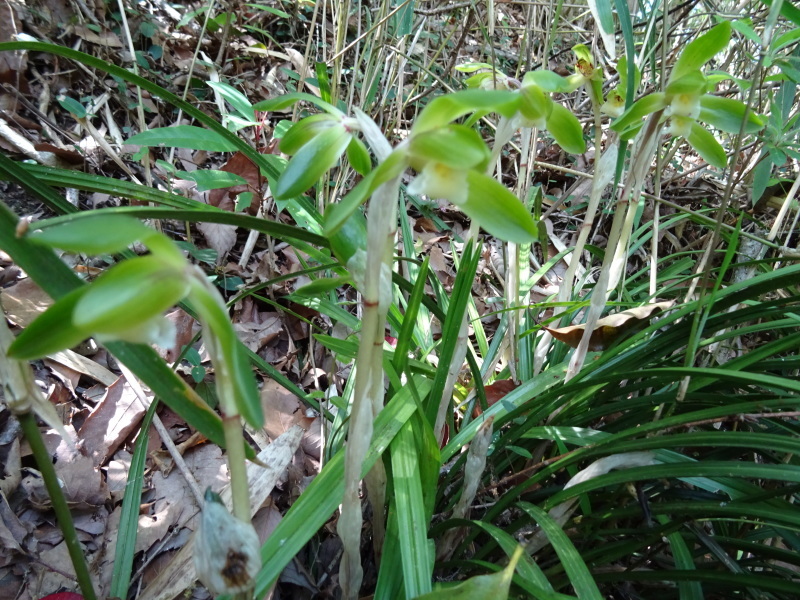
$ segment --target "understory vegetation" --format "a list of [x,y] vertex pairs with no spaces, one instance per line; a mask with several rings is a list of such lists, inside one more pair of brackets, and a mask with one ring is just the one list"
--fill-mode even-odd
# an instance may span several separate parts
[[0,366],[4,403],[0,418],[0,600],[70,591],[94,598],[475,598],[660,600],[793,599],[800,597],[800,278],[798,216],[800,11],[786,0],[731,2],[434,2],[406,1],[32,2],[0,1],[0,268]]

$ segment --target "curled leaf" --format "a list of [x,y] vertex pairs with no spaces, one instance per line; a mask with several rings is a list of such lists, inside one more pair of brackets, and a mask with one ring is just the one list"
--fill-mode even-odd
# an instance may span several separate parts
[[[669,308],[673,305],[672,300],[645,305],[610,315],[599,320],[590,337],[589,351],[601,351],[607,349],[614,343],[644,328],[649,324],[649,320],[660,312]],[[553,337],[573,348],[577,348],[585,332],[585,324],[557,328],[544,327]]]

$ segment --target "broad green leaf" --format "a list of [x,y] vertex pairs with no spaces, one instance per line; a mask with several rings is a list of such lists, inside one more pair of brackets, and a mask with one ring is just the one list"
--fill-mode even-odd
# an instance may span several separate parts
[[92,334],[86,328],[76,326],[73,322],[74,308],[88,290],[88,286],[82,286],[64,295],[24,329],[9,347],[8,356],[12,358],[23,360],[33,360],[77,345]]
[[770,47],[770,53],[774,53],[783,48],[799,40],[800,40],[800,27],[795,27],[772,40]]
[[528,72],[523,76],[522,85],[523,88],[534,85],[549,93],[554,93],[565,92],[569,86],[567,79],[550,70],[536,70]]
[[57,99],[60,105],[74,117],[81,119],[87,116],[86,108],[78,101],[68,96],[60,95]]
[[298,296],[304,296],[314,298],[321,296],[344,285],[352,285],[352,279],[349,277],[326,277],[313,280],[311,283],[302,286],[293,293]]
[[614,131],[621,132],[638,123],[645,116],[658,110],[662,109],[666,106],[665,93],[658,92],[642,97],[637,101],[617,119],[610,126]]
[[588,0],[588,6],[597,26],[605,48],[611,58],[614,59],[616,55],[615,39],[616,35],[613,16],[615,11],[613,10],[609,0]]
[[[745,115],[746,105],[739,101],[731,98],[719,97],[708,94],[700,98],[701,110],[699,120],[709,124],[723,131],[730,133],[739,133]],[[748,111],[745,133],[754,133],[762,129],[764,125],[763,120],[752,111]]]
[[603,596],[600,592],[586,564],[570,539],[555,519],[548,513],[536,506],[527,502],[519,502],[518,506],[534,518],[546,535],[555,550],[568,577],[579,598],[587,600],[602,600]]
[[293,155],[297,153],[303,146],[320,133],[334,126],[339,120],[326,113],[318,113],[305,118],[299,121],[290,128],[282,137],[279,146],[280,150],[286,154]]
[[244,120],[255,121],[255,112],[252,105],[245,95],[225,82],[217,82],[209,81],[208,84],[211,87],[225,99]]
[[329,235],[328,239],[331,248],[335,256],[343,265],[347,265],[350,258],[360,249],[366,249],[367,242],[366,225],[366,220],[363,214],[357,210],[353,210],[349,215],[341,226],[337,228],[335,232]]
[[376,188],[401,174],[407,168],[407,158],[405,153],[401,151],[395,151],[366,176],[338,203],[329,204],[324,214],[324,231],[327,236],[333,236],[350,216],[372,193]]
[[705,161],[714,166],[721,169],[725,168],[727,162],[727,158],[725,150],[711,133],[699,124],[695,123],[691,127],[691,132],[687,139],[692,146]]
[[493,90],[465,90],[439,97],[430,102],[420,114],[412,129],[411,136],[445,125],[466,114],[478,111],[495,112],[507,117],[512,116],[515,111],[519,98],[518,94],[509,91]]
[[366,176],[372,169],[372,161],[368,150],[365,144],[358,138],[354,136],[347,147],[347,157],[350,165],[359,175]]
[[91,254],[95,255],[120,252],[136,241],[141,241],[158,233],[136,219],[124,216],[98,215],[93,215],[78,221],[63,223],[31,233],[28,237],[33,241],[71,252]]
[[763,195],[769,183],[770,173],[771,175],[772,165],[770,161],[766,159],[767,151],[763,150],[759,158],[759,162],[753,170],[752,204],[755,204]]
[[552,110],[547,120],[547,129],[557,142],[565,151],[576,154],[585,152],[586,148],[581,125],[576,116],[567,109],[558,103],[553,103]]
[[[735,20],[730,22],[732,28],[743,35],[759,47],[761,46],[762,40],[752,27],[752,22],[750,18],[746,20]],[[750,23],[746,22],[750,20]]]
[[531,215],[518,198],[504,186],[496,180],[484,174],[469,170],[467,177],[469,189],[467,201],[459,207],[489,233],[494,236],[506,241],[518,243],[527,243],[533,241],[538,231]]
[[[235,401],[239,412],[247,424],[255,428],[261,428],[264,424],[264,416],[256,381],[245,346],[234,337],[231,350],[232,359],[229,366],[233,375],[233,380],[235,391]],[[228,322],[227,327],[232,327]]]
[[475,576],[463,582],[451,587],[441,588],[422,595],[416,596],[416,600],[504,600],[508,597],[510,586],[516,566],[523,552],[522,548],[518,546],[506,567],[497,573]]
[[433,130],[411,135],[409,149],[413,159],[420,159],[424,161],[434,161],[457,169],[475,168],[479,170],[484,170],[490,157],[490,153],[485,143],[479,134],[474,130],[461,125],[450,125]]
[[701,36],[688,44],[681,54],[674,66],[670,78],[670,82],[677,79],[692,71],[699,69],[712,58],[726,47],[730,39],[731,31],[731,24],[727,21],[723,21]]
[[188,292],[188,285],[181,272],[170,266],[165,266],[160,257],[152,254],[127,260],[112,267],[94,281],[75,307],[73,318],[75,325],[87,331],[109,335],[129,330],[160,314],[180,300]]
[[224,188],[241,185],[247,185],[247,180],[237,174],[225,171],[217,170],[197,170],[192,172],[178,171],[176,174],[179,178],[196,182],[198,191],[205,191]]
[[314,185],[327,170],[334,166],[350,142],[351,135],[343,125],[336,125],[323,132],[307,143],[289,162],[285,170],[278,180],[273,190],[276,199],[282,200],[295,196],[304,192]]
[[679,78],[670,81],[665,90],[668,96],[683,94],[701,95],[705,93],[707,89],[707,82],[706,78],[700,70],[694,70]]
[[519,112],[529,122],[529,126],[533,126],[545,128],[547,119],[552,111],[554,103],[548,94],[541,88],[535,85],[523,86],[520,92]]
[[279,111],[284,110],[292,106],[299,101],[305,101],[314,105],[328,113],[337,117],[343,117],[344,113],[329,103],[311,94],[300,92],[294,92],[276,98],[263,101],[253,105],[253,109],[257,111]]
[[152,146],[163,145],[167,147],[174,147],[213,152],[231,152],[237,150],[236,145],[216,132],[205,128],[187,125],[179,125],[175,126],[151,129],[135,135],[126,142],[133,145]]

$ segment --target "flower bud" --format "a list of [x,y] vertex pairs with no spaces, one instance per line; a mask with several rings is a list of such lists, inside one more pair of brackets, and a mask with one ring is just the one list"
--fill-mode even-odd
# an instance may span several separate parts
[[233,594],[242,592],[252,588],[261,565],[260,552],[260,545],[257,533],[251,524],[240,520],[229,513],[218,494],[207,488],[205,495],[205,500],[200,523],[194,542],[194,560],[197,576],[212,594]]

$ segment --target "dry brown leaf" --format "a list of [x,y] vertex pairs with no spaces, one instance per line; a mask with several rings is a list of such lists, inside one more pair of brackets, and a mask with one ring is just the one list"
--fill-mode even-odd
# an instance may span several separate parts
[[4,289],[0,293],[7,318],[11,323],[20,327],[26,327],[52,304],[52,299],[37,285],[29,277],[20,280],[11,287]]
[[94,460],[97,467],[102,466],[106,461],[138,425],[147,410],[138,399],[128,382],[121,378],[109,386],[104,397],[91,413],[78,431],[78,435],[83,441],[84,447],[87,452]]
[[[498,402],[509,393],[519,386],[511,379],[506,379],[504,380],[498,380],[488,385],[484,386],[487,404],[488,407],[490,407]],[[482,409],[476,401],[472,416],[477,417],[482,414]]]
[[[648,325],[651,318],[660,312],[669,308],[674,304],[671,300],[657,303],[649,304],[606,316],[599,320],[590,338],[589,351],[601,351],[606,349],[623,337],[632,334]],[[558,328],[552,328],[544,327],[553,337],[574,348],[579,345],[586,325],[581,324]]]
[[210,247],[217,251],[217,264],[221,264],[228,252],[232,249],[236,242],[237,236],[236,232],[237,228],[236,226],[205,222],[198,224],[198,228],[206,239]]
[[[209,194],[209,204],[230,211],[234,211],[236,197],[241,193],[250,191],[256,193],[260,190],[263,179],[257,166],[246,156],[240,152],[236,152],[220,170],[232,173],[240,176],[246,180],[247,184],[211,190]],[[252,216],[257,213],[260,202],[259,195],[255,193],[248,211]]]
[[114,48],[121,48],[123,44],[120,38],[114,33],[108,30],[96,32],[84,25],[75,25],[73,28],[74,33],[85,41],[99,45]]

